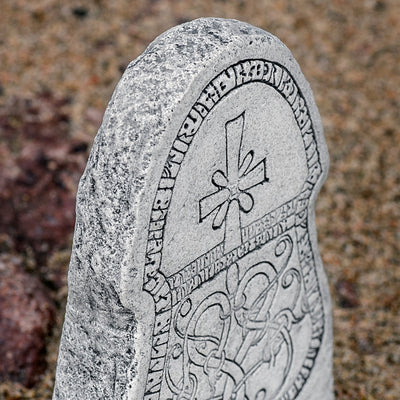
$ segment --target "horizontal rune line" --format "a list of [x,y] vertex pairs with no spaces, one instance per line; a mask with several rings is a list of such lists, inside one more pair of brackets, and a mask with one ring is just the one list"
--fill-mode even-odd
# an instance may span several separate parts
[[178,303],[181,299],[189,294],[198,287],[215,276],[220,272],[249,253],[274,239],[295,226],[296,203],[299,196],[295,197],[281,206],[241,229],[243,240],[242,244],[228,253],[224,254],[224,248],[222,242],[174,274],[167,278],[167,281],[172,293],[172,306]]

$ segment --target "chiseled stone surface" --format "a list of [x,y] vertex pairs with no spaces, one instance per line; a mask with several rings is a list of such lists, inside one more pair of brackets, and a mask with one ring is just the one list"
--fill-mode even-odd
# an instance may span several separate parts
[[289,50],[273,35],[243,22],[210,18],[196,20],[171,29],[156,39],[140,57],[129,65],[114,93],[97,136],[78,191],[76,228],[69,274],[69,296],[58,363],[54,399],[199,399],[271,400],[276,399],[332,400],[332,343],[331,308],[327,283],[318,251],[314,215],[314,202],[328,170],[328,156],[318,112],[309,86]]

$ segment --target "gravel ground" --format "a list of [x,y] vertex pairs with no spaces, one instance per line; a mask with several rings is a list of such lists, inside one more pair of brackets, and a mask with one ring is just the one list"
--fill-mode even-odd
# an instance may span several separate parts
[[[321,253],[330,282],[333,301],[335,348],[334,362],[336,395],[338,399],[398,400],[400,396],[400,245],[400,138],[399,134],[400,116],[400,2],[396,0],[331,0],[270,0],[229,1],[149,0],[94,0],[61,2],[56,0],[25,1],[19,0],[0,0],[0,111],[3,116],[25,108],[17,105],[27,101],[38,105],[39,120],[46,124],[62,108],[67,130],[66,141],[91,144],[113,90],[127,64],[144,50],[151,40],[171,26],[202,16],[214,16],[244,20],[275,34],[291,49],[313,89],[322,118],[331,159],[330,175],[318,199],[316,212]],[[19,256],[28,271],[43,280],[58,309],[57,322],[46,343],[48,367],[32,388],[27,389],[18,383],[0,382],[0,399],[50,399],[66,293],[65,275],[68,262],[72,228],[67,224],[66,240],[38,249],[33,239],[20,246],[12,226],[5,226],[0,233],[0,251]],[[44,92],[48,98],[65,99],[52,106],[40,107]],[[68,191],[74,196],[79,174],[71,174]],[[85,162],[74,163],[80,174]],[[22,150],[13,148],[11,157]],[[83,145],[84,159],[89,154]]]

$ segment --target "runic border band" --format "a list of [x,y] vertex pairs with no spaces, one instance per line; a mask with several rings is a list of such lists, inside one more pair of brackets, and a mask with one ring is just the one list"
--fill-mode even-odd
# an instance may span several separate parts
[[[322,301],[308,229],[308,205],[312,191],[322,172],[321,163],[313,126],[305,99],[294,79],[285,67],[276,62],[260,59],[247,59],[234,64],[220,73],[204,88],[183,122],[169,152],[158,186],[152,209],[149,225],[145,263],[143,289],[152,295],[155,305],[155,316],[150,364],[144,398],[146,400],[155,400],[160,398],[173,307],[185,296],[220,273],[233,262],[280,235],[294,226],[301,269],[303,276],[312,324],[312,334],[307,355],[293,383],[278,400],[288,400],[295,399],[309,377],[320,347],[324,331],[324,314]],[[249,234],[243,244],[243,250],[237,249],[218,258],[218,245],[201,257],[211,256],[217,261],[226,260],[222,267],[208,276],[203,275],[204,279],[196,278],[198,272],[190,272],[192,263],[168,278],[161,272],[163,240],[169,207],[176,179],[185,156],[204,119],[223,97],[235,89],[253,82],[263,83],[275,89],[290,105],[301,133],[307,160],[308,174],[299,195],[287,203],[292,205],[286,217],[271,226],[263,225],[260,221],[267,218],[270,213],[246,227],[242,228],[242,234],[257,232],[255,235]]]
[[223,243],[219,244],[204,254],[199,257],[176,273],[167,278],[168,283],[170,287],[172,298],[172,304],[169,306],[174,306],[204,283],[212,279],[235,262],[291,229],[295,223],[295,205],[298,198],[295,198],[280,207],[241,229],[244,240],[240,246],[225,254]]

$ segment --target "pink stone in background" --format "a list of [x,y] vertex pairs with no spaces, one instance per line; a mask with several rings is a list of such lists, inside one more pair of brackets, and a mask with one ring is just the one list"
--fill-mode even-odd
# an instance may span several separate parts
[[55,304],[48,294],[45,286],[35,277],[24,271],[19,258],[10,256],[0,256],[0,381],[9,380],[19,382],[28,387],[33,386],[39,376],[45,369],[45,348],[46,338],[55,320]]

